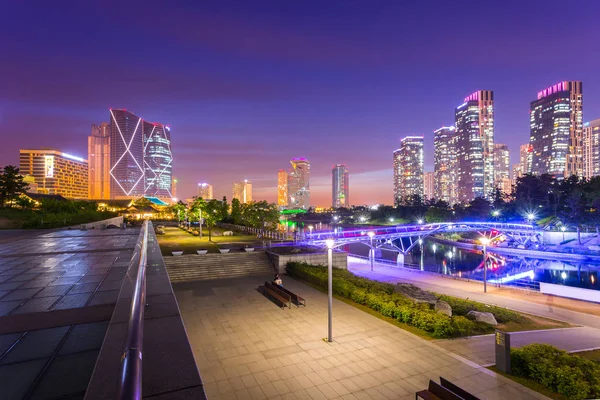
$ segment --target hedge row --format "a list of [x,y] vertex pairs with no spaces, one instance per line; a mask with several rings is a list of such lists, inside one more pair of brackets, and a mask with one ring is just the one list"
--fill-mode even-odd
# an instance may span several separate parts
[[600,363],[577,356],[569,354],[550,345],[542,344],[532,344],[519,348],[511,349],[511,368],[514,375],[533,379],[547,388],[563,395],[570,399],[577,400],[581,399],[600,398]]
[[[394,318],[399,321],[431,333],[434,337],[445,338],[469,335],[491,329],[460,315],[455,315],[451,317],[435,312],[431,305],[423,303],[416,303],[399,293],[394,293],[394,285],[373,281],[358,277],[345,270],[334,269],[332,287],[335,294],[352,300],[360,304],[365,305],[387,317]],[[313,266],[305,263],[289,262],[287,266],[287,274],[303,280],[323,289],[327,289],[327,269],[320,266]]]

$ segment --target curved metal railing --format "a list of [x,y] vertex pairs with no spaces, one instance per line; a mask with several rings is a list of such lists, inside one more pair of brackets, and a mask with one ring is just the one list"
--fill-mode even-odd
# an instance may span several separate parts
[[121,358],[120,385],[119,390],[118,399],[123,400],[138,400],[142,398],[142,358],[143,330],[144,310],[146,302],[146,271],[147,261],[148,231],[150,223],[147,219],[143,225],[141,234],[142,240],[137,274],[132,297],[126,342]]

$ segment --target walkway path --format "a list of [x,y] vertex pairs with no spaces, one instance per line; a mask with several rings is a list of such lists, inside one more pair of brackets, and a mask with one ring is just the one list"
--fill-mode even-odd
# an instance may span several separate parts
[[255,290],[268,276],[182,283],[173,285],[193,351],[205,385],[207,397],[211,399],[414,399],[414,393],[427,387],[429,379],[447,378],[483,399],[541,399],[545,397],[447,351],[442,348],[342,302],[334,299],[333,344],[322,340],[327,332],[327,295],[289,278],[284,282],[285,286],[306,298],[308,306],[282,310]]

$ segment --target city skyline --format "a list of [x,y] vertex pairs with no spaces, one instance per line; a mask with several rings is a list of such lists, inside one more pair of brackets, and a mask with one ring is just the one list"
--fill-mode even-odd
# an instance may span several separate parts
[[[586,83],[584,122],[600,117],[600,81],[593,67],[599,57],[588,43],[594,43],[593,17],[600,7],[591,1],[578,6],[576,16],[564,23],[559,31],[542,34],[544,21],[560,20],[564,10],[558,2],[531,2],[527,4],[480,4],[467,16],[444,2],[432,12],[426,5],[383,4],[378,8],[358,3],[339,8],[332,4],[316,13],[315,5],[305,4],[290,12],[276,7],[264,14],[239,1],[239,10],[223,12],[217,7],[178,9],[150,4],[143,9],[146,16],[161,15],[178,23],[179,31],[149,30],[139,21],[121,25],[136,7],[126,4],[115,13],[108,5],[81,4],[60,15],[43,3],[34,8],[12,3],[7,8],[14,17],[2,27],[3,45],[13,55],[0,68],[4,89],[0,99],[0,129],[11,134],[0,152],[2,164],[18,164],[18,148],[50,147],[85,158],[90,125],[105,120],[107,107],[125,107],[153,120],[168,121],[177,133],[173,138],[174,175],[179,179],[178,197],[184,199],[195,194],[197,171],[201,169],[203,178],[215,183],[215,197],[230,196],[230,182],[244,177],[254,182],[254,198],[276,202],[277,182],[274,173],[290,158],[300,154],[311,160],[311,204],[328,205],[331,195],[330,164],[345,163],[353,172],[353,204],[392,203],[392,171],[389,161],[389,150],[398,147],[401,136],[425,135],[425,171],[433,171],[433,130],[451,121],[458,100],[481,87],[495,91],[495,139],[510,146],[512,164],[518,163],[518,149],[529,137],[529,102],[545,87],[568,79]],[[473,38],[468,31],[449,32],[441,28],[449,17],[458,25],[477,29],[510,22],[511,30],[500,33],[489,30],[486,38]],[[586,61],[579,63],[549,63],[543,57],[562,45]],[[142,33],[166,61],[158,63],[142,48],[128,45]],[[464,41],[473,39],[472,56],[480,61],[475,64],[455,55]],[[421,25],[403,15],[421,15],[426,12],[434,30]],[[112,30],[96,31],[82,23],[92,17]],[[229,158],[245,159],[245,165],[227,162]],[[32,62],[35,55],[48,60],[44,64]],[[293,40],[292,53],[282,44]],[[149,94],[163,93],[159,101]],[[47,57],[59,50],[62,57]],[[111,63],[98,63],[97,59],[110,59]],[[342,11],[344,23],[335,18]],[[254,37],[255,41],[242,41],[243,37]],[[50,12],[55,18],[42,18]]]

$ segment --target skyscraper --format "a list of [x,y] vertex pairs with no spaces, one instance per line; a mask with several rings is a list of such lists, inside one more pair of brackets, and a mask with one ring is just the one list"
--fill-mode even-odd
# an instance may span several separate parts
[[481,90],[473,93],[464,99],[464,103],[457,107],[455,111],[455,120],[458,148],[458,201],[467,203],[477,197],[491,198],[494,187],[494,105],[493,90]]
[[457,136],[454,126],[442,127],[434,132],[434,193],[433,197],[437,200],[442,200],[452,205],[458,202],[457,176],[458,162],[458,155]]
[[278,171],[278,187],[277,202],[278,206],[283,207],[288,206],[288,173],[282,169]]
[[90,199],[105,200],[110,198],[110,123],[103,122],[99,125],[92,125],[91,136],[88,137],[88,193]]
[[342,164],[338,164],[333,166],[332,173],[332,206],[336,208],[349,206],[349,173],[346,165]]
[[310,207],[310,162],[305,158],[294,158],[290,161],[291,167],[288,177],[288,205],[293,208],[301,208],[306,209]]
[[530,147],[529,143],[520,145],[519,152],[519,177],[531,173],[531,166],[529,165],[530,159],[529,155],[530,151]]
[[424,200],[430,200],[435,198],[434,191],[434,172],[424,172]]
[[586,178],[589,178],[600,175],[600,118],[589,122],[584,123],[583,130],[584,161],[584,174]]
[[35,184],[37,184],[37,193],[55,195],[60,195],[67,198],[80,199],[88,199],[88,164],[87,160],[53,149],[26,150],[20,149],[19,166],[20,174],[32,176]]
[[564,81],[538,92],[537,99],[530,103],[530,160],[528,164],[533,175],[549,174],[560,178],[572,175],[584,177],[583,150],[583,129],[582,112],[583,108],[582,89],[582,82],[576,81]]
[[143,121],[144,151],[145,186],[144,191],[144,195],[171,200],[174,196],[172,193],[172,166],[171,135],[169,126],[158,123]]
[[233,182],[233,199],[238,199],[242,203],[249,203],[253,201],[252,196],[252,184],[249,180],[245,180],[240,182]]
[[198,183],[198,197],[203,199],[206,200],[210,200],[214,199],[213,194],[213,185],[206,183]]
[[399,204],[408,197],[419,196],[422,200],[424,195],[423,172],[423,136],[407,136],[401,140],[400,147],[393,152],[394,164],[394,204]]
[[512,190],[512,186],[510,172],[510,154],[508,146],[504,144],[494,144],[494,180],[496,185],[503,193],[509,194]]
[[143,123],[142,119],[134,114],[124,109],[110,109],[110,172],[111,177],[110,192],[111,198],[118,199],[139,197],[144,195],[144,189],[145,183],[144,176],[144,146]]

